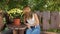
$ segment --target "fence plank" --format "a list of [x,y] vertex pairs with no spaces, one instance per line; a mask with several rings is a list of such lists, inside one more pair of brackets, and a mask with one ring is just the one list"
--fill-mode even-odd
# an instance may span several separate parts
[[46,30],[50,28],[49,22],[50,16],[50,12],[45,11],[44,13],[43,11],[43,30]]
[[58,29],[60,29],[60,12],[59,12],[58,23]]
[[58,20],[59,18],[58,17],[59,13],[57,12],[51,12],[51,28],[57,29],[58,25]]

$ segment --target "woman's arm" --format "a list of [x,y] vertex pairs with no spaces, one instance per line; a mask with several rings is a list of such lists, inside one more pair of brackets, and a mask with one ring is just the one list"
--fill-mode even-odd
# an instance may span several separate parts
[[24,16],[24,23],[30,30],[30,26],[27,22],[26,24],[26,18]]
[[34,14],[35,22],[34,24],[35,26],[39,24],[39,20],[37,14]]
[[26,24],[26,19],[24,15],[24,23],[26,26],[27,22]]

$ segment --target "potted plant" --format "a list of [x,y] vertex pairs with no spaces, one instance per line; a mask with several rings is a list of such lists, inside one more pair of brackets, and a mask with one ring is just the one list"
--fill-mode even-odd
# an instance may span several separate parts
[[16,8],[9,10],[8,13],[13,19],[13,24],[17,26],[19,26],[21,23],[21,21],[23,17],[23,11],[17,8]]

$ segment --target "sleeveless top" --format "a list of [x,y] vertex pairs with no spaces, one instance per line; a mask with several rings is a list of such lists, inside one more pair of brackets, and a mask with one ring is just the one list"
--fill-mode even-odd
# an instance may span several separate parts
[[33,25],[35,22],[34,14],[31,19],[27,19],[28,24],[30,24],[30,26],[34,26]]

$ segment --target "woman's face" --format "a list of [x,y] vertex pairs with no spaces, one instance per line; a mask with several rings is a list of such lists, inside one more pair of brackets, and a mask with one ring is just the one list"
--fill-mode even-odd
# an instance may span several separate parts
[[23,9],[24,13],[30,13],[31,10],[30,7],[27,7]]

